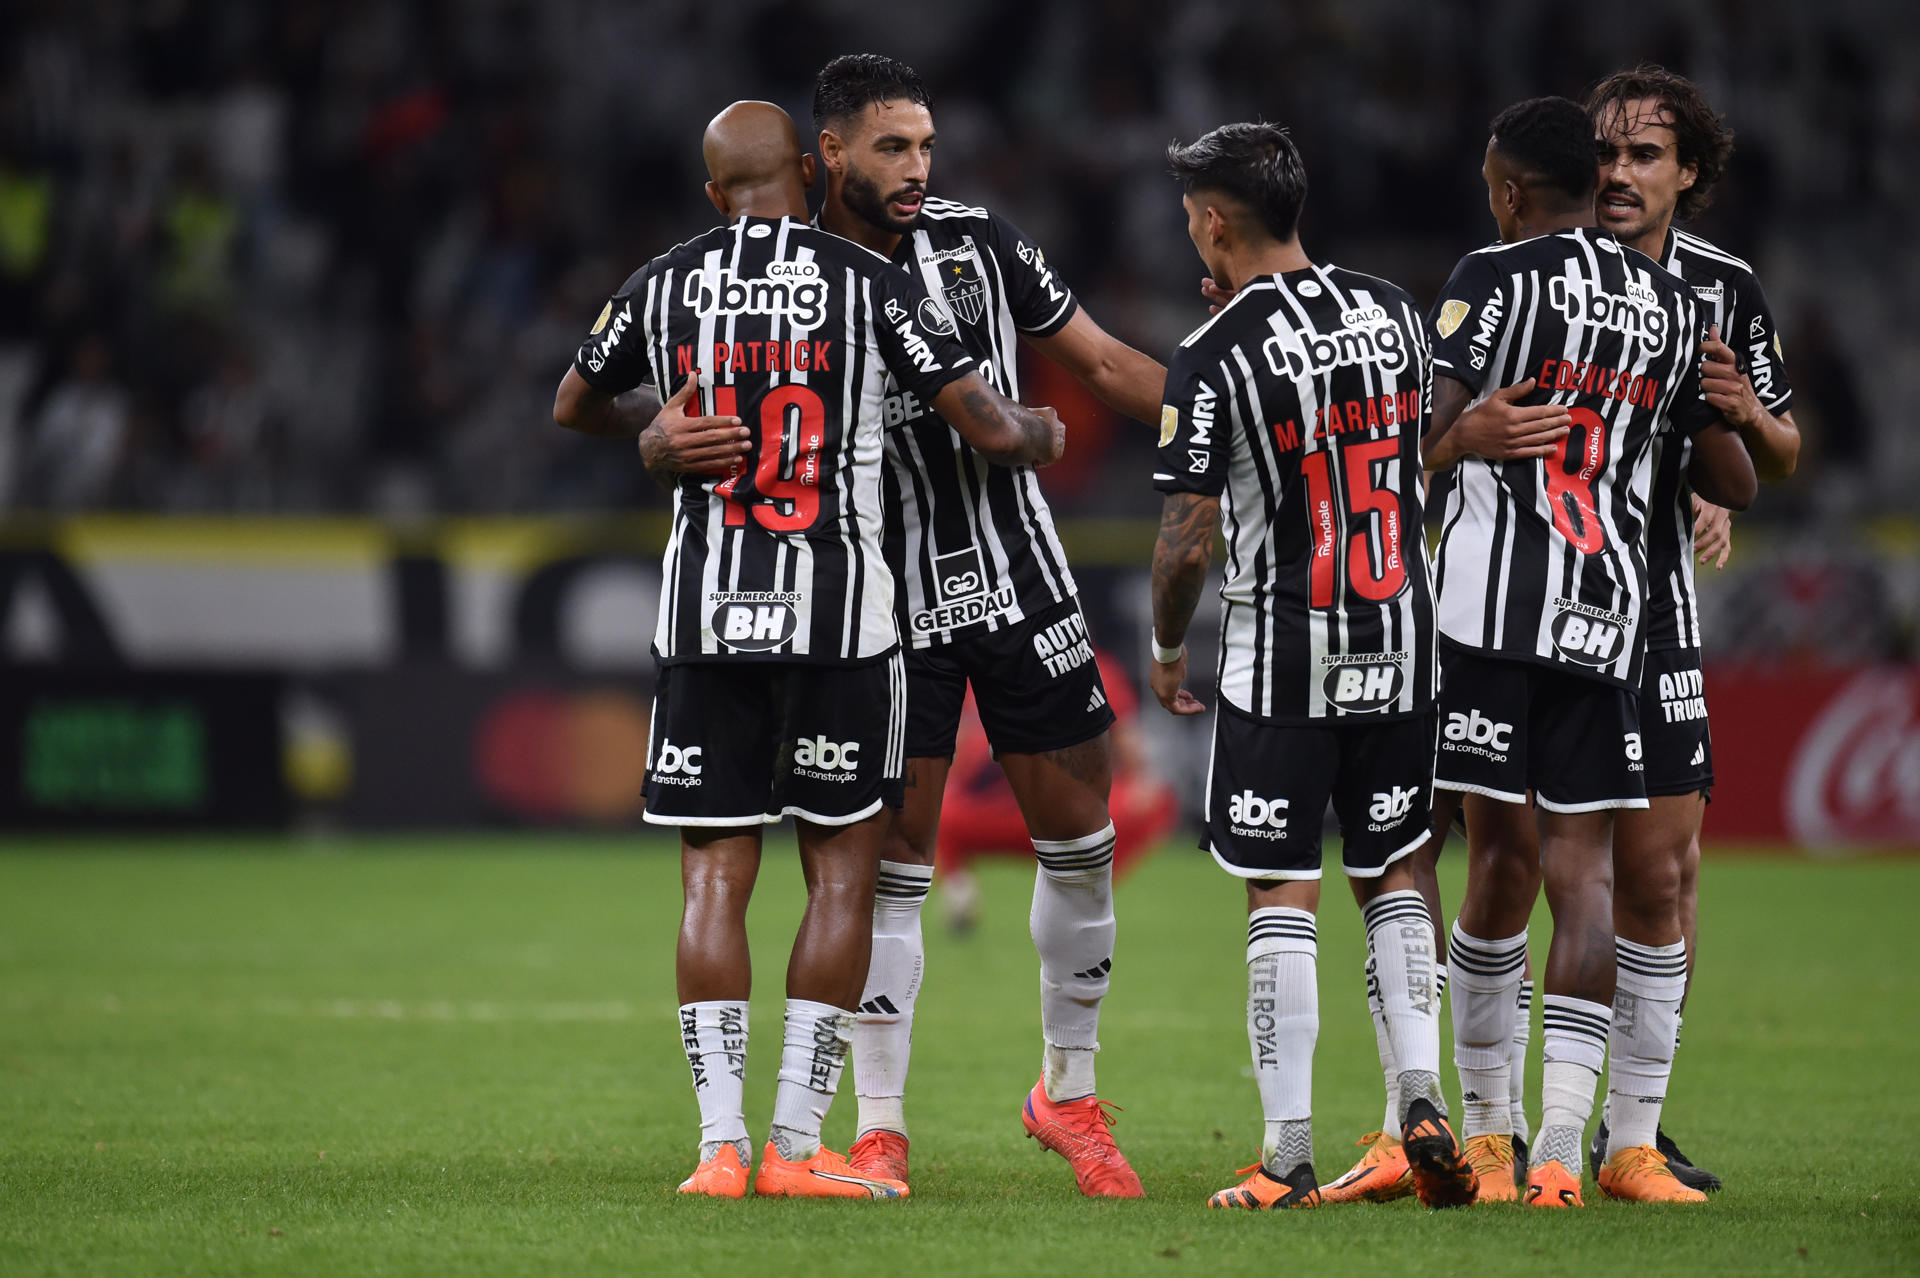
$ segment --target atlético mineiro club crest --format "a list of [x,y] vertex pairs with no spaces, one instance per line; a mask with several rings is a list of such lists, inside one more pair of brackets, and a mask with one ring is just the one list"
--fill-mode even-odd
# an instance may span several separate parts
[[980,271],[977,257],[970,255],[942,262],[939,269],[946,304],[965,324],[977,324],[982,320],[986,307],[987,288]]

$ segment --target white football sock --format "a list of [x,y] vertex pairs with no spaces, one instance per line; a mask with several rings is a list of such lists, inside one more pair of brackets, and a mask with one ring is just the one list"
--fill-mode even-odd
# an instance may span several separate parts
[[784,1042],[769,1137],[782,1158],[796,1162],[810,1158],[820,1149],[820,1134],[839,1083],[855,1021],[854,1013],[822,1003],[790,998],[786,1002]]
[[1363,921],[1399,1079],[1395,1088],[1399,1095],[1402,1125],[1405,1106],[1418,1097],[1432,1100],[1443,1116],[1447,1109],[1439,1087],[1438,1003],[1435,974],[1435,939],[1433,923],[1417,890],[1385,893],[1363,907]]
[[1508,938],[1487,939],[1470,936],[1456,922],[1452,930],[1449,965],[1454,990],[1453,1015],[1456,1063],[1463,1094],[1463,1136],[1512,1133],[1512,1110],[1509,1095],[1511,1041],[1517,996],[1527,955],[1527,931]]
[[875,898],[872,951],[869,973],[858,1010],[851,1054],[858,1110],[857,1136],[880,1129],[907,1134],[904,1116],[904,1093],[910,1058],[914,1010],[924,971],[924,948],[921,915],[933,874],[932,866],[883,860],[880,864]]
[[1512,1119],[1512,1132],[1519,1140],[1529,1139],[1530,1132],[1526,1117],[1525,1101],[1528,1051],[1530,1041],[1531,1009],[1536,983],[1528,978],[1520,984],[1516,1002],[1514,1031],[1511,1042],[1509,1097]]
[[681,1032],[701,1118],[700,1158],[703,1163],[718,1153],[721,1144],[734,1143],[744,1166],[751,1161],[751,1147],[743,1115],[744,1070],[748,1033],[748,1004],[744,1001],[723,1000],[691,1003],[678,1008]]
[[1093,1055],[1097,1050],[1100,1005],[1108,990],[1116,930],[1112,899],[1112,859],[1115,834],[1110,823],[1100,831],[1072,840],[1032,840],[1038,861],[1030,918],[1030,934],[1040,958],[1041,1013],[1044,1045],[1042,1079],[1047,1097],[1058,1102],[1094,1093]]
[[1608,1087],[1609,1141],[1608,1156],[1635,1145],[1654,1145],[1671,1072],[1681,1002],[1686,986],[1686,957],[1683,943],[1661,946],[1647,946],[1616,937],[1618,972],[1608,1049]]
[[1386,1136],[1396,1140],[1402,1137],[1399,1114],[1400,1102],[1397,1066],[1381,1000],[1375,959],[1370,949],[1365,969],[1368,1005],[1376,1036],[1377,1053],[1385,1082],[1385,1106],[1381,1129]]
[[1581,1164],[1583,1132],[1592,1114],[1596,1082],[1605,1059],[1611,1012],[1609,1007],[1583,999],[1549,993],[1543,996],[1543,1106],[1541,1127],[1529,1158],[1535,1166],[1557,1160],[1576,1175]]
[[1247,1024],[1251,1054],[1265,1122],[1262,1163],[1269,1172],[1280,1177],[1312,1158],[1311,1125],[1312,1063],[1318,1028],[1317,969],[1317,928],[1313,914],[1284,906],[1255,909],[1249,917],[1247,954],[1248,974]]

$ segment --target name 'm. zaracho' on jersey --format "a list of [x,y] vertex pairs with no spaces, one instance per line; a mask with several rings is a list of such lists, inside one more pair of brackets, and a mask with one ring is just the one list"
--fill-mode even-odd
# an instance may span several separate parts
[[1684,283],[1655,262],[1593,228],[1576,228],[1477,251],[1459,261],[1432,315],[1435,373],[1463,384],[1478,398],[1532,377],[1538,384],[1523,402],[1565,404],[1573,425],[1551,457],[1502,462],[1464,456],[1446,504],[1436,562],[1439,627],[1443,640],[1498,656],[1546,663],[1572,672],[1637,688],[1645,645],[1642,626],[1648,588],[1646,524],[1655,440],[1665,435],[1686,439],[1718,418],[1701,389],[1699,309]]
[[1409,295],[1386,281],[1331,266],[1315,266],[1249,281],[1228,306],[1182,342],[1169,369],[1155,485],[1162,492],[1219,496],[1227,545],[1219,684],[1222,698],[1249,715],[1283,724],[1359,716],[1383,719],[1426,713],[1434,699],[1434,610],[1424,540],[1420,443],[1429,415],[1430,365],[1424,324]]
[[884,555],[881,471],[888,397],[907,392],[927,401],[975,366],[954,338],[951,318],[918,283],[863,248],[794,220],[748,217],[680,245],[636,272],[610,301],[574,360],[579,375],[602,393],[617,394],[645,383],[665,399],[689,377],[699,378],[698,411],[739,417],[750,430],[749,450],[728,476],[681,476],[663,569],[665,587],[653,645],[660,661],[769,660],[848,664],[881,658],[897,648],[893,579]]

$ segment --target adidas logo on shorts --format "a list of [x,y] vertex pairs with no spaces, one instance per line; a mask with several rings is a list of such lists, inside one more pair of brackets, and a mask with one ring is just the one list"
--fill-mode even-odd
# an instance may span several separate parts
[[1086,708],[1087,713],[1094,712],[1108,704],[1107,699],[1100,688],[1096,687],[1092,691],[1091,696]]

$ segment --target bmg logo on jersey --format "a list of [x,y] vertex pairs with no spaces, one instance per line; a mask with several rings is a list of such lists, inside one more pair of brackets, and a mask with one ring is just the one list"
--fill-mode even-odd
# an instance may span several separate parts
[[1412,805],[1419,792],[1417,788],[1392,786],[1387,792],[1373,792],[1369,809],[1369,830],[1375,832],[1385,831],[1403,822],[1411,811]]
[[[1618,661],[1626,650],[1629,619],[1616,614],[1592,615],[1588,612],[1568,609],[1556,616],[1549,629],[1556,649],[1566,660],[1592,667],[1604,667]],[[1564,609],[1566,601],[1559,601]]]
[[1511,747],[1512,725],[1487,718],[1475,707],[1464,713],[1451,711],[1443,731],[1444,744],[1441,748],[1466,753],[1477,754],[1497,762],[1504,762]]
[[1364,713],[1380,711],[1393,705],[1400,698],[1406,679],[1402,663],[1407,658],[1405,653],[1389,653],[1373,658],[1355,658],[1333,655],[1322,659],[1329,667],[1323,679],[1323,693],[1330,706],[1342,713]]
[[769,262],[766,277],[741,279],[728,267],[689,272],[683,291],[683,303],[701,315],[779,315],[795,330],[804,333],[820,326],[826,315],[827,286],[812,262]]
[[677,747],[670,740],[664,739],[656,756],[653,769],[653,780],[659,785],[698,786],[703,768],[701,761],[703,748],[699,746]]
[[1343,367],[1365,363],[1375,364],[1384,373],[1398,373],[1408,365],[1407,343],[1402,330],[1379,305],[1344,310],[1341,317],[1344,327],[1326,333],[1277,335],[1267,338],[1261,349],[1274,375],[1298,378],[1322,374]]
[[1570,323],[1577,322],[1622,333],[1641,342],[1649,355],[1658,353],[1665,347],[1669,318],[1651,287],[1628,280],[1625,295],[1609,291],[1597,281],[1554,276],[1549,285],[1549,301]]
[[793,763],[795,770],[813,779],[838,782],[855,780],[858,772],[858,756],[861,746],[860,742],[835,743],[822,736],[799,738],[795,744]]
[[1266,839],[1286,839],[1288,800],[1284,798],[1267,799],[1256,795],[1248,788],[1231,797],[1228,808],[1229,826],[1233,834],[1243,837]]

